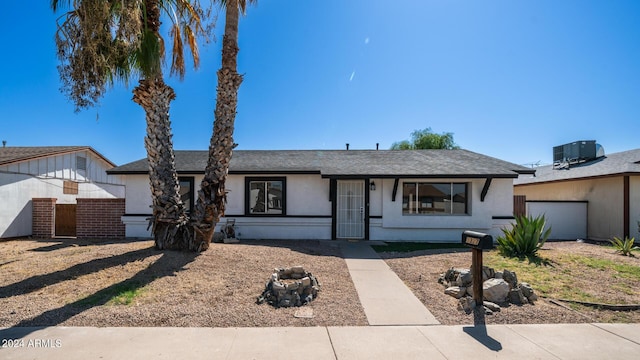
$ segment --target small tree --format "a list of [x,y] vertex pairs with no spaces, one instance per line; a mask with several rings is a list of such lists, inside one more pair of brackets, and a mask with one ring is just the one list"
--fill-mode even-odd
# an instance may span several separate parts
[[391,147],[392,150],[405,150],[428,149],[459,149],[459,146],[454,142],[453,133],[448,132],[440,134],[433,133],[430,127],[422,130],[416,130],[411,133],[411,140],[405,140],[393,143]]

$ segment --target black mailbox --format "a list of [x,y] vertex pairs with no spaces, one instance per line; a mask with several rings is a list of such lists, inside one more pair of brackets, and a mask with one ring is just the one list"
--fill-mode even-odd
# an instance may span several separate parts
[[474,231],[467,230],[463,232],[462,237],[462,244],[475,249],[493,249],[493,239],[491,235],[486,234]]

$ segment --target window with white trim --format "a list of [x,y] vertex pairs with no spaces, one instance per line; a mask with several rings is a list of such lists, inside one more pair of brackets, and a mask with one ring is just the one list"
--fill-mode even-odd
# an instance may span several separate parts
[[404,182],[403,186],[402,215],[443,215],[468,214],[468,183],[443,183],[421,182]]

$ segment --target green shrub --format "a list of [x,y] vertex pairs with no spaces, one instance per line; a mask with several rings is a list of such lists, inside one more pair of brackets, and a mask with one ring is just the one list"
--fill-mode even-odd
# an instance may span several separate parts
[[503,235],[497,238],[497,247],[499,251],[503,256],[512,257],[536,257],[538,250],[540,250],[551,233],[551,227],[544,231],[546,221],[543,215],[533,218],[534,217],[516,216],[516,223],[509,229],[502,229]]
[[634,256],[631,251],[640,249],[639,247],[634,245],[635,238],[631,238],[627,237],[623,240],[617,237],[614,237],[613,240],[609,240],[616,249],[616,251],[620,253],[625,256]]

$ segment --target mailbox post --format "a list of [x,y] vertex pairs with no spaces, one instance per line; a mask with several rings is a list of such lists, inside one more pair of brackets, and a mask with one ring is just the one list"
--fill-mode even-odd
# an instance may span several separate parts
[[462,235],[462,244],[471,248],[472,250],[472,263],[471,267],[473,288],[473,296],[476,306],[476,311],[474,311],[474,321],[476,324],[481,321],[484,324],[484,312],[481,311],[483,302],[483,273],[482,269],[483,265],[482,250],[485,249],[493,249],[493,239],[491,235],[473,231],[464,231]]

